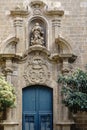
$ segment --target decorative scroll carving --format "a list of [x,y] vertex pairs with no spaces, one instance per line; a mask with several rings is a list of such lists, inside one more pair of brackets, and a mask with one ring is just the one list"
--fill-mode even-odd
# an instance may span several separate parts
[[44,33],[43,30],[39,23],[35,23],[35,24],[32,29],[31,32],[31,42],[30,40],[31,44],[32,45],[44,45],[44,35],[43,37]]
[[45,82],[49,79],[49,75],[50,76],[48,71],[48,67],[46,63],[46,61],[44,61],[40,56],[36,56],[34,57],[28,60],[30,61],[28,63],[25,67],[24,77],[25,79],[27,84],[28,84],[31,83],[29,84],[36,83],[47,83]]
[[30,5],[33,10],[33,15],[42,15],[42,9],[44,8],[45,4],[45,3],[41,1],[35,0],[36,1],[32,1],[30,4]]

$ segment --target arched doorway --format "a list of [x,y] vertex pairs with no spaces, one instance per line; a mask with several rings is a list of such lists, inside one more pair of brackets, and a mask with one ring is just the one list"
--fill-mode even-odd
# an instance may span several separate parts
[[53,90],[50,88],[38,85],[34,85],[36,86],[27,87],[23,89],[23,99],[22,97],[23,101],[23,107],[22,105],[23,113],[23,125],[22,130],[52,130],[53,118]]

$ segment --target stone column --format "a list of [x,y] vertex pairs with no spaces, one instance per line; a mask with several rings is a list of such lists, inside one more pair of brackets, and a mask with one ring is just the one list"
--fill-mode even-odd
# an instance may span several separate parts
[[[18,122],[16,121],[14,116],[16,115],[13,116],[14,113],[15,115],[15,113],[14,109],[9,109],[11,108],[7,109],[6,114],[7,112],[7,117],[5,121],[3,123],[4,126],[4,130],[16,130],[18,126]],[[5,72],[7,81],[11,84],[12,82],[12,75],[13,71],[12,68],[12,59],[11,58],[7,58],[6,61],[6,65]]]
[[[12,71],[13,73],[12,68],[12,63],[11,59],[7,59],[6,62],[5,74],[6,74],[7,81],[11,84],[11,81]],[[11,110],[9,108],[7,111],[7,121],[10,121],[11,119]]]
[[[66,75],[70,72],[69,71],[68,58],[69,57],[64,57],[63,61],[63,65],[62,72],[65,76]],[[69,120],[69,116],[68,113],[69,115],[68,108],[64,106],[64,111],[63,109],[64,113],[63,112],[64,116],[63,117],[64,121],[68,121]]]
[[[5,71],[6,77],[8,82],[11,83],[11,79],[12,71],[12,63],[11,59],[7,58],[9,59],[6,59],[6,66]],[[9,109],[7,109],[6,114],[6,120],[4,124],[4,130],[12,130],[11,126],[8,127],[8,125],[6,125],[8,121],[9,123],[11,120],[11,110]]]
[[[58,86],[59,90],[58,88],[59,94],[59,103],[58,108],[59,106],[58,114],[59,112],[59,118],[58,116],[59,121],[67,121],[68,119],[68,108],[63,105],[62,102],[62,98],[63,98],[61,94],[61,85]],[[68,74],[69,70],[68,65],[68,57],[64,57],[63,59],[62,72],[64,75]]]
[[[70,127],[72,123],[69,119],[69,114],[67,106],[66,108],[65,105],[62,104],[62,98],[63,98],[61,94],[61,86],[59,86],[59,98],[60,96],[59,101],[59,119],[58,117],[59,121],[57,125],[57,129],[60,130],[60,129],[63,130],[70,130]],[[66,75],[69,73],[69,69],[68,60],[70,56],[71,55],[69,55],[63,54],[65,55],[61,55],[62,60],[63,60],[62,68],[62,72],[65,76]]]

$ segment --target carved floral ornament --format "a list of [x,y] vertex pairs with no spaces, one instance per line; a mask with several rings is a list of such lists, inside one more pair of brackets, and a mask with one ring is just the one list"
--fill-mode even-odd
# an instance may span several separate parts
[[33,84],[37,83],[35,84],[40,83],[41,84],[46,83],[50,76],[50,73],[49,73],[47,64],[45,60],[44,60],[39,56],[34,56],[33,58],[29,58],[28,62],[25,66],[24,77],[27,84]]

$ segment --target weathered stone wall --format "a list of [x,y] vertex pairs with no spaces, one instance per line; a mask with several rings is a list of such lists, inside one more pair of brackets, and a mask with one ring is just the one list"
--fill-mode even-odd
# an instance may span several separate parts
[[[60,10],[64,10],[64,15],[60,13],[61,17],[57,14],[55,15],[51,15],[53,14],[48,15],[45,7],[42,11],[41,17],[42,17],[47,20],[46,21],[48,25],[48,28],[46,28],[47,32],[46,41],[47,45],[45,50],[43,47],[36,47],[32,49],[28,50],[29,44],[29,34],[28,27],[29,27],[28,23],[30,19],[33,15],[33,12],[29,4],[32,0],[0,0],[0,50],[1,62],[0,66],[2,66],[1,70],[6,67],[7,80],[12,83],[16,86],[17,94],[17,107],[10,111],[10,114],[8,114],[8,118],[7,122],[4,122],[4,130],[21,130],[22,126],[22,88],[27,86],[26,85],[23,75],[24,73],[25,65],[28,62],[26,58],[27,57],[31,58],[33,55],[37,56],[36,50],[37,50],[39,57],[46,61],[48,65],[48,67],[50,71],[50,76],[49,80],[45,83],[42,84],[46,85],[45,84],[53,88],[54,92],[54,97],[53,106],[55,109],[53,115],[54,113],[54,129],[63,130],[68,130],[71,122],[68,119],[67,113],[67,108],[66,108],[60,104],[61,100],[60,88],[57,88],[57,82],[56,84],[58,74],[62,67],[62,70],[67,70],[68,64],[67,60],[68,62],[67,56],[68,58],[70,57],[72,53],[77,56],[77,58],[73,63],[69,63],[69,65],[70,69],[74,69],[79,67],[83,69],[86,69],[87,59],[86,60],[87,54],[86,50],[87,48],[87,15],[87,1],[85,0],[75,0],[77,1],[71,0],[52,0],[46,1],[48,0],[43,0],[49,8],[50,9],[58,10],[61,12]],[[60,56],[58,50],[58,45],[59,41],[62,45],[64,53],[65,52],[67,52],[67,54],[63,53],[64,54]],[[24,12],[19,11],[21,15],[20,15],[10,12],[15,10],[15,7],[19,9],[19,8],[23,9]],[[59,20],[59,24],[57,22],[58,28],[55,28],[56,24],[56,18],[58,18],[57,21]],[[55,44],[55,37],[57,40],[57,44]],[[22,61],[19,60],[23,57]],[[29,14],[26,14],[28,10]],[[31,86],[31,83],[27,84]],[[2,55],[4,54],[9,54],[7,55]],[[38,16],[38,14],[34,16]],[[40,84],[39,81],[38,84]]]
[[[61,28],[61,32],[60,34],[67,40],[68,40],[72,47],[74,52],[78,57],[75,63],[74,62],[75,67],[79,67],[84,68],[87,62],[86,58],[87,54],[86,52],[87,44],[86,46],[87,38],[86,39],[87,31],[87,13],[87,1],[85,0],[75,0],[77,1],[69,0],[60,0],[57,2],[60,2],[63,9],[64,9],[65,15],[63,16]],[[14,32],[15,31],[13,26],[13,22],[11,17],[9,15],[11,9],[15,8],[16,5],[22,5],[24,2],[24,6],[27,5],[25,4],[30,2],[25,0],[9,0],[1,0],[0,3],[0,43],[4,40],[8,38],[11,35],[15,35]],[[53,3],[55,2],[51,0],[47,2],[47,1],[43,0],[48,4],[50,4],[50,2],[54,2]],[[56,2],[58,1],[56,0],[54,1]],[[55,3],[54,5],[56,6]]]
[[87,45],[86,43],[87,39],[86,37],[87,33],[86,23],[87,19],[87,15],[86,11],[87,7],[87,2],[85,0],[81,1],[81,0],[74,1],[70,0],[71,1],[63,2],[62,4],[65,10],[65,15],[63,19],[62,34],[63,36],[68,37],[71,41],[71,43],[70,43],[73,48],[73,50],[78,57],[76,61],[76,67],[79,67],[84,68],[87,62],[86,58],[85,58],[87,55],[86,51]]

